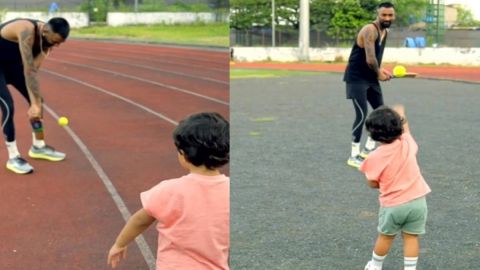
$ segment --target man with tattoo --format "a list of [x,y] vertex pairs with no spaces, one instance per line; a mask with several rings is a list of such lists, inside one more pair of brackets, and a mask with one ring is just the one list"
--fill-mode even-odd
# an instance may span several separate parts
[[33,168],[26,160],[22,158],[17,147],[15,136],[14,115],[14,103],[6,84],[13,86],[26,99],[30,106],[27,113],[33,129],[33,143],[28,153],[31,158],[59,161],[64,159],[66,155],[45,144],[43,130],[42,117],[43,119],[42,107],[43,99],[39,88],[38,71],[41,64],[53,47],[58,46],[67,39],[70,28],[68,22],[62,18],[52,18],[46,23],[40,21],[27,19],[17,19],[0,24],[0,106],[2,113],[2,129],[5,137],[9,158],[5,168],[19,174],[25,174],[33,172]]
[[382,91],[379,81],[387,81],[391,79],[392,75],[381,67],[382,59],[387,37],[388,29],[395,18],[395,14],[394,5],[389,2],[385,2],[378,5],[377,10],[377,17],[375,21],[363,27],[360,31],[353,46],[343,80],[346,82],[346,93],[347,99],[352,99],[356,116],[353,124],[352,133],[352,142],[351,155],[347,162],[351,167],[359,168],[364,159],[375,147],[375,142],[368,136],[364,149],[360,153],[360,142],[363,129],[368,110],[367,101],[374,110],[384,104]]

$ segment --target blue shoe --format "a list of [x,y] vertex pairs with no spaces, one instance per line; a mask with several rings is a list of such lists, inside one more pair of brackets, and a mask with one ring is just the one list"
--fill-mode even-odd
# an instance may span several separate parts
[[28,154],[31,158],[38,159],[42,159],[52,161],[60,161],[66,158],[66,154],[55,150],[53,147],[46,145],[45,146],[40,148],[35,146],[32,146],[29,151]]
[[6,168],[11,171],[18,174],[28,174],[33,172],[33,167],[24,159],[19,156],[16,157],[8,160],[6,164]]

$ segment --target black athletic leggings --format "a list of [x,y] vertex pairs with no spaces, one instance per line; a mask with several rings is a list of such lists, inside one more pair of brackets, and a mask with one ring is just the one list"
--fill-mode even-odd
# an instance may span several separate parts
[[366,91],[366,97],[352,97],[354,107],[356,116],[352,128],[352,141],[356,143],[360,142],[362,134],[364,124],[366,120],[368,109],[367,100],[373,109],[375,109],[384,104],[383,97],[381,92],[376,90],[370,87]]
[[16,88],[27,101],[30,105],[30,99],[29,97],[22,66],[18,65],[19,66],[6,68],[4,67],[0,67],[0,106],[2,113],[2,119],[1,124],[5,138],[6,142],[11,142],[15,140],[15,136],[14,115],[15,111],[14,104],[11,94],[6,84],[10,84]]

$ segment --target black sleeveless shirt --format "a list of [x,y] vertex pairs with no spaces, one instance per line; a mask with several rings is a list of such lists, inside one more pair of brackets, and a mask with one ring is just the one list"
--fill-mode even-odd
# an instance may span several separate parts
[[[344,76],[343,80],[348,83],[353,82],[364,82],[379,83],[377,75],[368,65],[366,61],[366,54],[365,49],[358,46],[356,38],[350,55]],[[379,66],[381,65],[382,59],[387,37],[388,32],[385,33],[385,36],[381,42],[381,35],[380,31],[375,23],[374,25],[378,32],[378,37],[375,42],[375,48],[376,58]]]
[[[22,64],[22,60],[18,42],[11,41],[4,38],[0,36],[0,66],[3,66],[15,64]],[[35,32],[34,42],[32,50],[33,56],[34,58],[38,56],[41,52],[40,47],[40,34],[38,30],[38,20],[24,19],[31,22],[34,26],[34,34]],[[22,19],[15,19],[4,23],[0,25],[0,31],[6,25],[13,22]]]

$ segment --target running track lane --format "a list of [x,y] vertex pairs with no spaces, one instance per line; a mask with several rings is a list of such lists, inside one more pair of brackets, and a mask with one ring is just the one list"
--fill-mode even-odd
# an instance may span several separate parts
[[[228,84],[229,78],[228,51],[206,50],[148,45],[113,43],[71,40],[53,51],[41,70],[41,89],[46,101],[45,121],[47,142],[60,150],[67,152],[67,160],[56,164],[28,159],[35,168],[34,174],[24,176],[16,175],[5,170],[0,170],[0,195],[3,200],[0,210],[2,244],[0,248],[0,269],[75,269],[88,270],[107,269],[106,255],[117,234],[123,226],[125,215],[132,214],[140,208],[139,193],[153,186],[161,180],[180,176],[185,173],[179,166],[171,137],[175,124],[190,113],[202,111],[217,111],[228,118],[229,106]],[[154,256],[156,252],[156,232],[153,226],[144,234],[145,244],[143,254],[134,242],[129,247],[128,257],[118,269],[148,269],[148,253]],[[16,109],[17,140],[21,152],[25,157],[31,142],[31,132],[25,116],[27,107],[15,90],[11,90],[14,97]],[[68,116],[71,123],[68,128],[59,127],[51,114]],[[7,152],[2,146],[0,156],[6,161]],[[228,174],[228,167],[222,170]]]

